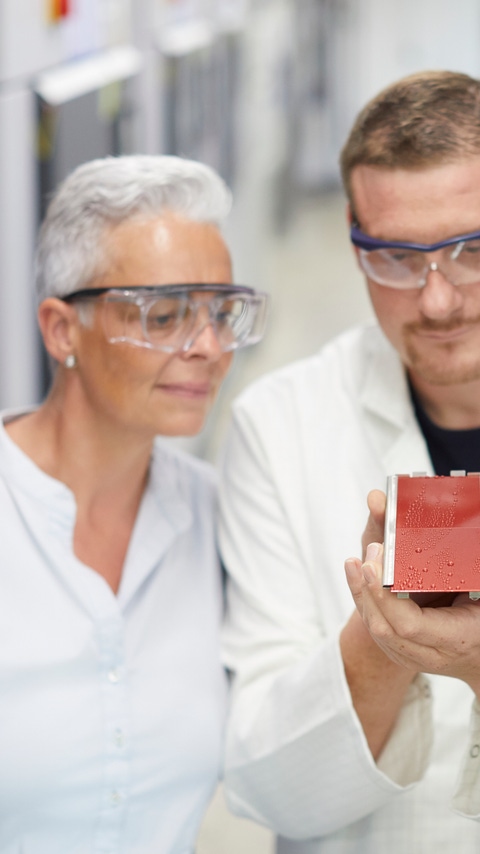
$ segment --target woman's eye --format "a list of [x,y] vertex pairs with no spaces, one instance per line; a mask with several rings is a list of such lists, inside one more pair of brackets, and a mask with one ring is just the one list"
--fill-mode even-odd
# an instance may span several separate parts
[[240,300],[229,300],[227,304],[222,305],[216,313],[216,322],[220,325],[233,327],[245,315],[246,309],[246,304]]
[[149,325],[154,326],[158,328],[164,328],[174,324],[176,321],[176,314],[172,313],[168,313],[164,314],[159,314],[149,315],[148,318]]
[[231,325],[235,320],[236,316],[233,312],[229,310],[225,310],[217,313],[216,318],[216,322],[221,325],[225,325],[227,324]]
[[152,331],[156,331],[169,330],[177,325],[179,318],[182,314],[181,306],[174,300],[162,300],[156,302],[150,306],[147,315],[147,327]]

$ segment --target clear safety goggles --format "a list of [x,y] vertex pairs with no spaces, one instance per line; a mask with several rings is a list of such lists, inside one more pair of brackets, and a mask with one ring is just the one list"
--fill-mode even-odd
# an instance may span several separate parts
[[61,298],[66,302],[94,300],[101,305],[103,329],[109,343],[125,343],[169,353],[187,351],[205,328],[210,325],[213,329],[222,351],[227,352],[254,344],[262,339],[266,323],[268,298],[267,294],[242,286],[228,284],[190,284],[93,288],[76,291]]
[[388,241],[373,238],[363,233],[357,226],[352,225],[350,235],[351,242],[357,247],[360,266],[368,278],[379,284],[398,289],[411,289],[425,287],[429,271],[439,271],[453,285],[467,285],[480,283],[480,231],[447,239],[430,245],[417,243]]

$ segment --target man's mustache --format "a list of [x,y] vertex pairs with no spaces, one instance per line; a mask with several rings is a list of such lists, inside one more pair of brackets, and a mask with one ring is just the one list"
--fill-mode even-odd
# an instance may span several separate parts
[[449,333],[465,327],[480,324],[480,316],[473,318],[457,318],[446,321],[442,321],[426,318],[420,322],[405,324],[405,331],[414,333],[421,332],[440,332]]

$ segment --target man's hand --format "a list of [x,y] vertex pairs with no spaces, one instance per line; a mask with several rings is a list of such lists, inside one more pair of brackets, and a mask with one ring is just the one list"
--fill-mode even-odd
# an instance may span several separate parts
[[471,601],[466,593],[456,596],[449,607],[423,608],[411,599],[400,599],[388,589],[382,588],[382,567],[383,547],[377,543],[371,543],[366,550],[366,561],[362,564],[357,558],[348,559],[345,564],[347,579],[358,611],[371,637],[391,660],[411,671],[433,673],[459,678],[469,684],[476,695],[480,698],[480,602]]
[[[346,676],[355,710],[361,723],[370,749],[374,759],[378,758],[389,736],[403,702],[405,694],[415,674],[396,664],[383,652],[370,633],[359,612],[355,610],[342,631],[340,637],[340,646]],[[362,539],[362,545],[364,557],[368,544],[374,541],[383,541],[384,522],[386,502],[386,495],[377,489],[369,493],[367,500],[370,513]],[[354,563],[354,572],[360,572],[361,562]]]
[[366,526],[362,536],[362,552],[363,560],[365,560],[367,546],[372,542],[383,543],[384,533],[386,502],[386,497],[385,493],[379,490],[372,490],[367,497],[367,502],[369,511],[369,515]]

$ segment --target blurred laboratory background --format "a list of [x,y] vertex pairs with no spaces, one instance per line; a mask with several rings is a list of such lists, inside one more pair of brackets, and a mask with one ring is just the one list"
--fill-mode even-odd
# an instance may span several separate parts
[[[31,268],[35,236],[51,191],[74,166],[93,157],[137,152],[174,154],[203,160],[217,169],[233,190],[235,205],[224,230],[233,254],[236,281],[260,288],[272,295],[268,334],[262,344],[238,354],[217,406],[201,436],[184,442],[188,450],[216,462],[221,453],[232,399],[258,375],[313,352],[339,331],[372,315],[348,242],[344,199],[339,185],[338,154],[356,112],[376,91],[402,75],[425,68],[448,68],[480,76],[480,0],[296,0],[0,0],[0,408],[22,407],[40,400],[48,385],[48,369],[36,330]],[[228,814],[220,786],[201,828],[197,854],[273,854],[270,831]]]

